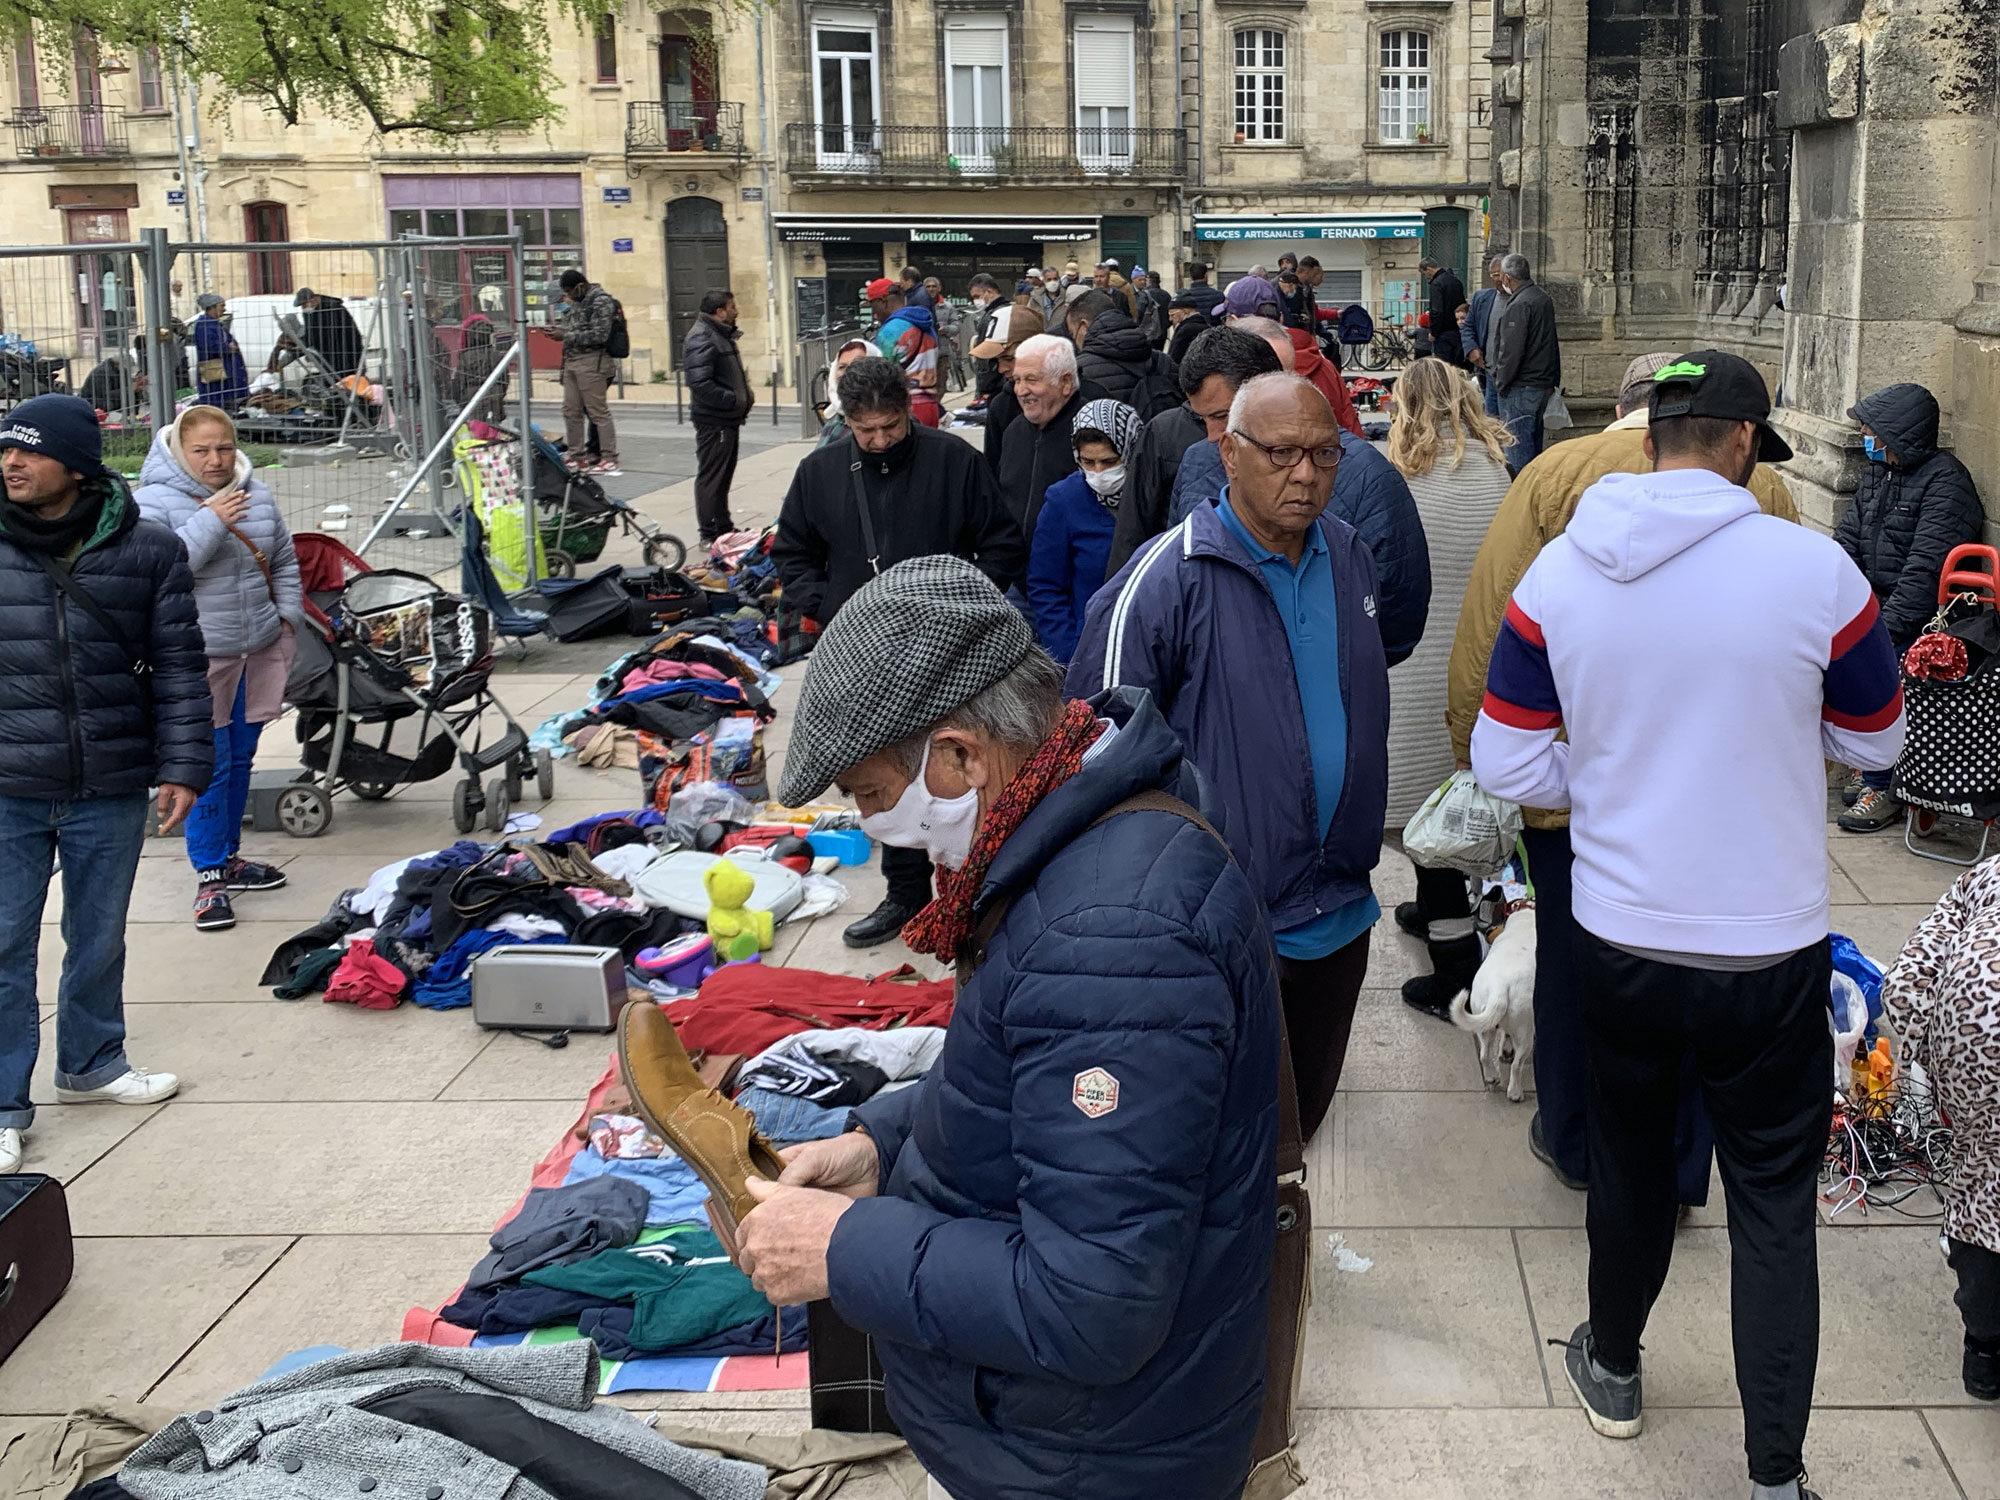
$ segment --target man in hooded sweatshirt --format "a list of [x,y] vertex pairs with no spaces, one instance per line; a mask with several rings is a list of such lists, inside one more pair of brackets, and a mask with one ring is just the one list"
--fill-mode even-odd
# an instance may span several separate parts
[[[1938,447],[1940,412],[1936,398],[1922,385],[1903,383],[1884,388],[1858,402],[1848,413],[1861,427],[1867,466],[1853,500],[1835,530],[1835,538],[1866,576],[1880,605],[1883,621],[1900,658],[1936,612],[1938,587],[1945,559],[1956,546],[1981,540],[1985,513],[1971,473],[1956,456]],[[1851,806],[1837,821],[1845,832],[1868,833],[1892,826],[1903,816],[1903,803],[1893,795],[1889,770],[1861,771],[1842,793]]]
[[927,307],[906,305],[904,287],[885,277],[870,282],[864,290],[878,323],[871,337],[881,355],[904,368],[912,393],[912,418],[924,426],[938,427],[943,413],[939,398],[938,338],[935,320]]
[[148,803],[157,802],[162,833],[182,823],[211,778],[213,755],[208,668],[185,549],[171,530],[143,518],[125,483],[102,464],[102,437],[95,411],[75,396],[50,394],[20,402],[0,422],[0,609],[8,623],[0,648],[0,1175],[20,1171],[23,1133],[36,1119],[30,1089],[41,1038],[37,1004],[37,941],[58,856],[64,892],[62,976],[57,998],[55,1096],[60,1103],[154,1104],[178,1090],[175,1076],[135,1069],[126,1057],[123,991],[126,919],[146,833]]
[[1686,355],[1656,372],[1645,446],[1653,472],[1607,475],[1584,493],[1565,532],[1544,547],[1515,589],[1496,643],[1470,756],[1486,791],[1537,808],[1569,807],[1575,854],[1572,901],[1592,1092],[1589,1116],[1589,1316],[1566,1345],[1565,1372],[1593,1427],[1605,1437],[1634,1438],[1642,1428],[1641,1334],[1670,1267],[1676,1223],[1676,1082],[1691,1048],[1722,1164],[1732,1255],[1732,1320],[1753,1500],[1806,1500],[1801,1459],[1818,1355],[1817,1179],[1826,1144],[1832,1048],[1826,1013],[1830,968],[1823,756],[1870,768],[1893,765],[1903,741],[1903,702],[1896,660],[1869,581],[1831,539],[1764,514],[1746,485],[1757,463],[1792,456],[1768,422],[1768,392],[1752,365],[1713,349]]

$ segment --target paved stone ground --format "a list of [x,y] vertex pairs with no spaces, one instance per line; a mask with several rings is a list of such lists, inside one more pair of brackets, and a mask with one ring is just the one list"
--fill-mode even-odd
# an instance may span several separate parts
[[[67,1182],[78,1235],[76,1282],[56,1311],[0,1369],[0,1426],[106,1395],[195,1407],[250,1381],[286,1351],[317,1344],[363,1346],[395,1337],[404,1308],[450,1294],[539,1157],[572,1121],[608,1050],[581,1036],[564,1052],[477,1030],[466,1012],[376,1011],[272,999],[255,981],[271,949],[383,862],[448,841],[447,778],[380,805],[342,800],[334,829],[313,843],[254,834],[245,849],[286,865],[288,889],[242,898],[235,932],[200,935],[187,920],[192,883],[178,841],[150,847],[133,909],[128,997],[134,1057],[187,1079],[180,1098],[152,1110],[47,1107],[30,1139],[28,1165]],[[1317,1284],[1307,1344],[1302,1425],[1311,1496],[1375,1500],[1597,1496],[1710,1497],[1745,1493],[1727,1323],[1727,1246],[1720,1198],[1680,1233],[1675,1266],[1647,1339],[1648,1433],[1619,1445],[1590,1434],[1543,1339],[1567,1334],[1584,1307],[1584,1200],[1558,1187],[1525,1149],[1529,1106],[1481,1088],[1472,1041],[1402,1009],[1394,988],[1424,962],[1414,945],[1380,925],[1342,1094],[1310,1152]],[[1829,1500],[1989,1500],[2000,1493],[2000,1414],[1971,1404],[1958,1386],[1958,1327],[1934,1228],[1877,1219],[1821,1232],[1824,1336],[1808,1464]],[[1830,836],[1836,927],[1887,961],[1954,872],[1909,856],[1894,837]],[[537,646],[495,677],[504,698],[526,724],[577,701],[617,642]],[[849,908],[780,937],[779,958],[795,964],[871,973],[909,956],[899,946],[857,956],[840,946],[837,929],[878,897],[874,865],[848,874]],[[695,1408],[693,1419],[737,1429],[790,1430],[804,1425],[803,1394],[622,1397],[633,1406]],[[596,774],[562,763],[549,823],[633,803],[633,773]],[[745,454],[737,499],[746,524],[771,517],[802,446]],[[690,484],[648,496],[648,510],[692,531]],[[1413,893],[1407,864],[1386,854],[1377,885],[1385,904]],[[44,1007],[54,998],[58,904],[52,901],[42,947]],[[269,733],[266,763],[288,764],[296,748],[285,724]],[[54,1021],[45,1018],[39,1098],[47,1098]],[[1335,1234],[1369,1267],[1341,1269]]]

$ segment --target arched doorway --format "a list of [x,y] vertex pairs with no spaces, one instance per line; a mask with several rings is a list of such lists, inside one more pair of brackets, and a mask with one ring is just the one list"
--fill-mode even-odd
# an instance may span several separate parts
[[665,228],[667,290],[672,361],[678,367],[688,331],[698,315],[701,298],[708,289],[729,287],[729,261],[727,231],[720,202],[706,197],[683,197],[668,203]]

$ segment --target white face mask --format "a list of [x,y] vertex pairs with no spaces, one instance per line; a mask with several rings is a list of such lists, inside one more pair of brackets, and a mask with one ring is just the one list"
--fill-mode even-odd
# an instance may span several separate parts
[[1083,471],[1088,486],[1100,497],[1116,496],[1121,493],[1126,477],[1126,466],[1122,463],[1101,471]]
[[927,740],[920,770],[893,807],[887,811],[862,817],[861,829],[873,839],[892,846],[924,849],[934,862],[956,872],[965,864],[979,819],[976,789],[969,789],[958,798],[942,799],[929,792],[926,776],[931,743]]

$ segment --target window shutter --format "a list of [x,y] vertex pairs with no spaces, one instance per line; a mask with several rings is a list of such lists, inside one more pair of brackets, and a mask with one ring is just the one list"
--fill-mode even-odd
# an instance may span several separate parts
[[948,21],[946,29],[947,63],[952,66],[1002,67],[1005,61],[1006,37],[1004,22],[962,21]]
[[1077,106],[1086,108],[1103,106],[1129,109],[1132,105],[1133,31],[1129,21],[1121,25],[1114,19],[1076,22],[1074,33],[1074,47]]

